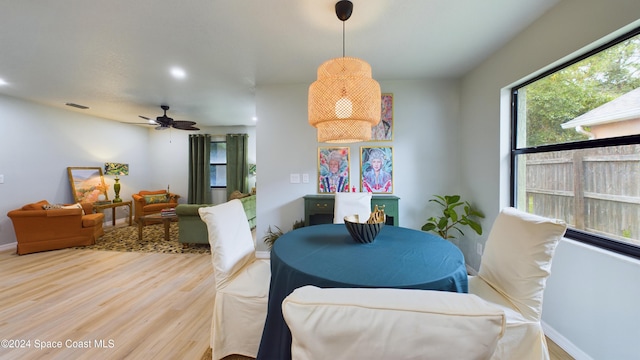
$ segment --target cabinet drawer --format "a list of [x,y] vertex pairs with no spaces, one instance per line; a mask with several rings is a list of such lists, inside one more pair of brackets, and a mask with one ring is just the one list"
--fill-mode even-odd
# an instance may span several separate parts
[[334,207],[334,200],[332,199],[314,199],[309,201],[307,205],[312,213],[333,213]]

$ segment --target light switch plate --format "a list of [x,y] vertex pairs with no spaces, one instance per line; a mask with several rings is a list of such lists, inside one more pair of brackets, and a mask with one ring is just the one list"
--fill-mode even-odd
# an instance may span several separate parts
[[300,183],[300,174],[298,173],[291,173],[290,176],[290,183]]
[[2,174],[0,174],[0,184],[3,184],[4,182],[4,175]]
[[305,183],[309,183],[309,174],[307,173],[303,173],[302,176],[302,182]]

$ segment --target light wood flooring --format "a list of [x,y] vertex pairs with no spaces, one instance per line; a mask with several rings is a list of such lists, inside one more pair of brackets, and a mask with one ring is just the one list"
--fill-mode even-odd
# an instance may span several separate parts
[[[0,339],[9,339],[31,348],[9,349],[4,342],[0,348],[0,359],[200,359],[209,347],[211,317],[215,288],[210,254],[180,254],[134,253],[83,250],[58,250],[19,256],[13,251],[0,251]],[[62,349],[36,349],[37,346],[52,344],[62,342]]]
[[574,360],[574,358],[567,353],[563,349],[548,338],[547,337],[547,341],[549,352],[550,360]]
[[[14,344],[31,347],[10,349],[3,345],[0,349],[0,359],[197,359],[205,358],[209,343],[212,306],[215,293],[210,254],[175,254],[133,253],[81,250],[58,250],[19,256],[13,251],[0,251],[0,338],[23,342]],[[549,340],[551,360],[569,360],[573,358]],[[36,346],[49,345],[61,341],[62,348],[36,349]],[[226,359],[250,359],[240,356],[231,356]],[[104,347],[97,347],[101,342]]]

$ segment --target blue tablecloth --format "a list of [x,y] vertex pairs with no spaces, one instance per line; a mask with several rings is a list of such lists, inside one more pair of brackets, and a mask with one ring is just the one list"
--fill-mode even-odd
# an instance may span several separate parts
[[326,224],[301,228],[282,235],[273,246],[271,253],[271,281],[267,316],[257,359],[291,359],[291,334],[282,316],[281,304],[285,297],[297,288],[306,285],[323,287],[406,288],[460,292],[468,292],[466,268],[463,255],[459,249],[448,241],[428,233],[401,227],[385,226],[372,244],[357,244],[351,237],[343,224]]

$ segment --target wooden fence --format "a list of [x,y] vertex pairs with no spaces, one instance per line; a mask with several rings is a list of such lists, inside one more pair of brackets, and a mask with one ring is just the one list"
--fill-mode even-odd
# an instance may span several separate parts
[[518,207],[525,208],[530,212],[549,217],[564,219],[571,227],[603,235],[618,240],[640,245],[640,144],[614,147],[524,155],[526,161],[519,161],[517,176],[526,176],[526,182],[519,182],[518,195]]

